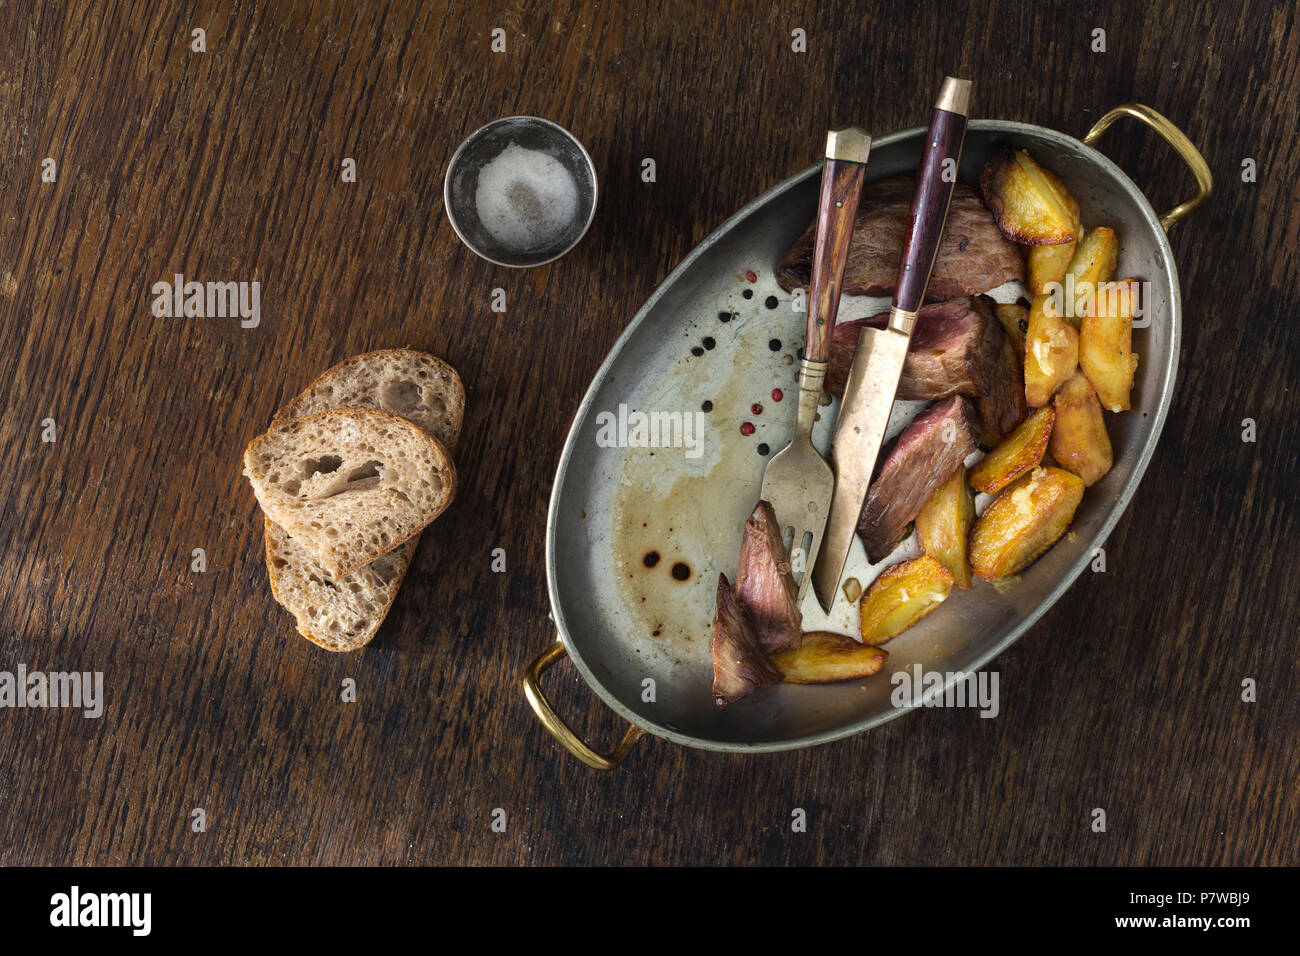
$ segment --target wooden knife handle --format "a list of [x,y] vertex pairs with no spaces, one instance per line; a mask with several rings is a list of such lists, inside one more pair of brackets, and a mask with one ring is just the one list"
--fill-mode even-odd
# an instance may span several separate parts
[[915,188],[893,302],[895,309],[908,313],[916,313],[923,304],[926,290],[944,228],[953,191],[965,133],[969,100],[970,81],[946,77],[931,120],[916,178]]
[[850,127],[829,132],[818,208],[816,241],[812,261],[806,337],[804,355],[809,362],[826,362],[829,358],[831,340],[838,308],[842,282],[861,193],[871,138],[861,129]]

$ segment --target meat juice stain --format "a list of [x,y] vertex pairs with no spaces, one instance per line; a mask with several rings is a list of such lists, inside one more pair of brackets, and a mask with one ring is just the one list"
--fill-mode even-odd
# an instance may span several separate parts
[[[625,578],[616,578],[628,608],[637,618],[646,643],[641,653],[658,655],[666,645],[679,653],[700,653],[703,647],[703,659],[707,661],[707,638],[701,642],[695,617],[704,612],[696,604],[707,604],[710,618],[713,608],[707,599],[696,600],[694,564],[684,556],[696,552],[702,544],[719,536],[720,531],[732,548],[736,527],[742,527],[745,515],[737,514],[734,527],[727,521],[725,530],[720,529],[714,513],[700,514],[698,523],[682,530],[686,537],[679,541],[674,529],[666,538],[657,522],[653,533],[645,520],[628,524],[629,530],[640,527],[641,532],[626,536],[621,553],[623,569],[634,572]],[[722,409],[742,410],[744,397],[750,397],[751,406],[784,401],[784,387],[766,390],[771,397],[754,402],[753,382],[734,374],[715,399],[700,400],[696,407],[708,413]],[[766,442],[737,442],[722,441],[726,467],[761,467],[774,451]],[[708,485],[712,477],[681,474],[674,483],[672,493],[691,494]],[[768,341],[758,334],[751,341],[761,351],[764,341],[770,345],[772,358],[789,366],[794,360],[779,337],[773,343],[770,331]],[[720,322],[727,324],[735,317],[738,332],[745,332],[743,312],[714,310]],[[742,436],[757,437],[757,419],[752,413],[749,419],[734,424]],[[634,499],[617,503],[620,513],[625,515],[634,502],[641,511],[640,493],[633,491]],[[704,350],[706,334],[701,328],[693,346]],[[757,464],[749,456],[757,452],[761,459]],[[752,299],[762,302],[763,296],[752,295]],[[661,507],[661,494],[653,502]]]

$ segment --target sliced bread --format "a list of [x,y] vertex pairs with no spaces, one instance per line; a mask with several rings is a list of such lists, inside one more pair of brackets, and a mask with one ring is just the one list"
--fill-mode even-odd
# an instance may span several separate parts
[[356,650],[369,642],[384,620],[409,566],[419,539],[415,536],[368,564],[333,580],[301,545],[270,519],[264,519],[266,562],[274,598],[294,615],[300,635],[326,650],[342,652]]
[[389,349],[360,354],[330,368],[320,376],[302,393],[282,408],[276,415],[277,421],[342,407],[378,408],[408,419],[434,436],[450,451],[454,451],[459,437],[465,406],[465,391],[458,374],[449,364],[430,354],[408,349]]
[[408,420],[378,409],[341,408],[275,421],[267,432],[250,441],[244,453],[244,471],[266,516],[285,530],[335,580],[385,554],[413,536],[441,513],[454,497],[456,477],[450,457],[441,442]]
[[[418,534],[373,562],[334,580],[282,528],[266,518],[264,533],[267,570],[274,598],[294,616],[299,633],[325,650],[344,652],[358,649],[370,642],[386,617],[418,546]],[[433,414],[422,415],[423,425],[450,450],[457,444],[462,421],[465,397],[460,378],[448,364],[426,353],[397,348],[358,355],[326,371],[276,415],[276,420],[327,410],[340,406],[373,407],[396,414],[410,406],[400,402],[410,391],[399,387],[383,387],[395,380],[420,383],[422,408]]]

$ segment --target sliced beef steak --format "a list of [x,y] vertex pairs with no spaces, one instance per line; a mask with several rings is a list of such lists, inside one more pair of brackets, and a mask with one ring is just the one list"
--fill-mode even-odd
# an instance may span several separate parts
[[[985,292],[1012,280],[1025,280],[1025,261],[1018,247],[1001,235],[992,216],[972,187],[959,182],[955,187],[944,232],[927,290],[927,299],[932,301]],[[855,223],[841,294],[847,295],[887,295],[895,292],[900,254],[909,217],[915,179],[909,174],[873,182],[864,189]],[[812,223],[781,259],[777,268],[777,280],[787,291],[809,285],[816,222]]]
[[[982,442],[986,448],[993,448],[1011,433],[1027,416],[1028,410],[1025,397],[1023,363],[1014,341],[1003,331],[996,368],[991,366],[984,380],[988,390],[974,397],[983,431]],[[995,320],[992,324],[996,326],[1001,324]]]
[[[1015,350],[995,314],[993,301],[985,296],[965,296],[927,305],[920,309],[896,397],[908,400],[933,400],[959,394],[973,398],[980,415],[984,442],[995,444],[1026,417],[1022,372]],[[834,331],[825,387],[829,394],[842,395],[863,326],[883,328],[888,322],[888,312],[869,318],[838,324]]]
[[770,654],[795,649],[800,646],[802,617],[797,601],[797,588],[784,546],[780,527],[770,503],[761,499],[746,523],[739,559],[736,584],[736,598],[748,613],[763,647]]
[[954,395],[931,406],[914,419],[885,451],[876,477],[869,489],[857,529],[872,563],[882,561],[905,538],[908,528],[931,495],[976,450],[979,424],[969,400],[962,395]]
[[723,707],[745,696],[758,687],[779,682],[780,674],[768,659],[748,614],[737,600],[730,583],[725,575],[719,575],[716,612],[711,648],[714,671],[712,691],[718,707]]

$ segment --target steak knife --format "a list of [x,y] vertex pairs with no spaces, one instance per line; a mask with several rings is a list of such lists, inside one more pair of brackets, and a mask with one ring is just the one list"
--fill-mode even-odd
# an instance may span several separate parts
[[882,329],[863,327],[847,381],[834,435],[831,452],[835,481],[829,517],[812,575],[813,588],[824,611],[832,607],[885,434],[918,311],[922,304],[949,209],[966,128],[971,83],[967,80],[945,77],[934,109],[916,177],[915,189],[888,324]]

